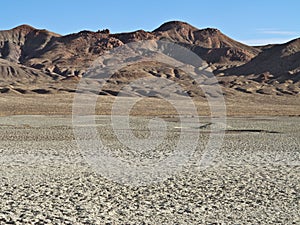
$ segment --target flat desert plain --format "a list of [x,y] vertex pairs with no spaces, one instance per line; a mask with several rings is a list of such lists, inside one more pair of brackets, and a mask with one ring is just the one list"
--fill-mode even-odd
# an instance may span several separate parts
[[[153,149],[148,146],[140,146],[136,149],[126,147],[114,134],[118,129],[112,129],[112,122],[114,118],[109,115],[113,98],[106,97],[99,100],[94,121],[84,124],[86,128],[95,127],[99,138],[114,158],[132,162],[156,163],[172,154],[178,140],[178,134],[182,132],[187,134],[186,143],[189,144],[189,134],[198,136],[198,142],[193,144],[193,151],[187,161],[163,179],[155,178],[148,183],[135,185],[135,176],[125,182],[109,176],[96,168],[84,155],[88,150],[79,148],[74,125],[71,119],[73,95],[58,95],[16,96],[12,95],[1,98],[0,137],[0,224],[300,224],[299,194],[300,190],[300,133],[299,100],[287,102],[283,97],[273,104],[262,104],[259,99],[252,99],[252,104],[243,103],[237,104],[232,100],[227,100],[227,127],[222,131],[224,138],[219,149],[213,156],[211,163],[205,167],[199,166],[211,134],[211,119],[207,114],[207,106],[202,103],[197,103],[199,115],[197,124],[187,121],[181,122],[171,108],[167,111],[166,104],[159,104],[159,100],[153,99],[144,104],[137,105],[130,117],[130,127],[135,136],[132,142],[149,137],[149,121],[155,114],[165,121],[166,130],[163,134],[162,144]],[[128,131],[119,129],[119,133],[126,135]]]

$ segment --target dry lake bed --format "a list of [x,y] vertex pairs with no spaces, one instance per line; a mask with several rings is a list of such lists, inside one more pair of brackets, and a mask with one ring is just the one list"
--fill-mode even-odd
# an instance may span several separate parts
[[[171,155],[181,132],[186,132],[185,144],[192,145],[194,150],[187,162],[177,168],[164,179],[153,179],[141,185],[136,185],[134,176],[131,184],[127,178],[125,183],[104,174],[90,163],[84,155],[88,150],[79,148],[71,118],[67,116],[5,116],[0,118],[0,224],[206,224],[300,224],[300,117],[227,117],[227,126],[221,147],[213,156],[212,161],[207,167],[198,166],[210,137],[210,118],[199,117],[199,124],[190,123],[182,124],[175,118],[165,118],[166,132],[162,134],[162,144],[153,149],[143,144],[152,145],[151,141],[138,143],[133,143],[151,136],[147,125],[149,121],[147,117],[133,117],[130,121],[130,127],[135,137],[131,144],[137,148],[124,147],[114,134],[118,127],[113,131],[110,116],[97,116],[95,124],[85,124],[84,128],[95,126],[103,145],[111,152],[112,157],[133,162],[157,162]],[[199,137],[198,143],[190,142],[196,133]],[[119,133],[126,137],[128,130],[119,129]],[[159,128],[154,134],[159,134]]]

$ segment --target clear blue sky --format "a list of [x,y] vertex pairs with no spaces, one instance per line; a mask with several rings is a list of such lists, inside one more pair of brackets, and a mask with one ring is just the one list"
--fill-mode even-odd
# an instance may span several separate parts
[[108,0],[104,1],[100,0],[71,1],[67,0],[51,0],[47,1],[35,0],[10,0],[1,2],[0,30],[9,29],[21,24],[28,24],[38,28],[50,30],[57,33],[64,34],[76,32],[84,29],[95,30],[107,28],[114,32],[120,32],[131,31],[139,29],[152,30],[156,28],[164,22],[172,20],[179,20],[187,22],[199,28],[212,27],[217,28],[227,35],[237,40],[250,44],[280,43],[295,38],[300,37],[300,20],[299,15],[300,5],[300,1],[296,0],[254,0],[250,1],[236,0],[223,0],[206,1],[198,0],[166,1],[162,0],[158,1],[154,0],[150,1],[134,0],[115,1]]

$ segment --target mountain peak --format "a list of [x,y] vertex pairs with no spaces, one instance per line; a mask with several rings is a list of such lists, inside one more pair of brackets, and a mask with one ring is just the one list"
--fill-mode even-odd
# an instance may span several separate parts
[[39,33],[43,33],[48,35],[58,37],[62,35],[46,30],[47,29],[41,29],[35,28],[31,26],[26,24],[21,24],[23,25],[20,25],[12,29],[12,31],[17,32],[24,33],[22,34],[27,34],[31,32]]
[[35,28],[31,26],[26,24],[23,24],[18,26],[12,29],[15,30],[24,31],[28,31],[37,30]]
[[154,30],[154,32],[158,32],[161,31],[161,32],[170,30],[174,29],[178,29],[183,28],[189,30],[196,30],[198,29],[193,26],[185,22],[179,21],[169,21],[171,22],[167,22],[161,25],[161,26]]

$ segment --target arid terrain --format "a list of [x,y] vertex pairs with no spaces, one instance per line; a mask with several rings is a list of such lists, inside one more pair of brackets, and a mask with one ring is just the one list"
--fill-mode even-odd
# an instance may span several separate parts
[[[209,137],[210,128],[198,128],[199,124],[189,124],[194,132],[199,131],[200,139],[192,156],[184,166],[169,177],[160,182],[139,186],[120,183],[107,177],[92,166],[82,155],[88,150],[79,148],[73,131],[72,120],[67,116],[25,116],[0,116],[0,152],[1,156],[0,173],[0,224],[7,224],[137,224],[300,224],[299,201],[300,156],[299,147],[300,134],[298,117],[258,117],[228,118],[227,127],[222,146],[215,156],[212,164],[207,168],[201,168],[198,163],[202,156]],[[169,156],[178,138],[177,126],[187,126],[169,118],[167,122],[169,129],[161,147],[151,151],[145,145],[143,149],[128,149],[113,136],[109,116],[98,116],[96,124],[103,142],[115,156],[129,161],[136,160],[141,161],[148,160],[155,165],[159,160]],[[147,117],[132,117],[132,130],[140,135],[148,135],[143,124],[147,124]],[[199,117],[201,124],[205,124],[211,120],[207,117]],[[94,124],[86,123],[86,127],[92,128]]]
[[[165,40],[173,42],[189,49],[207,62],[207,68],[215,75],[224,94],[229,115],[299,115],[300,67],[299,55],[300,51],[300,39],[293,40],[285,44],[254,47],[243,44],[233,40],[216,29],[198,29],[186,23],[176,21],[166,23],[151,32],[140,30],[128,33],[111,34],[108,29],[95,32],[87,31],[62,36],[46,30],[41,30],[25,25],[19,26],[13,29],[0,32],[0,77],[1,115],[18,114],[69,114],[71,110],[72,95],[77,89],[77,84],[95,60],[109,50],[131,42],[147,40]],[[166,65],[145,62],[125,68],[120,71],[110,78],[110,83],[98,93],[104,101],[108,101],[118,94],[121,86],[135,79],[143,77],[162,77],[173,82],[180,83],[187,94],[200,104],[206,103],[205,96],[200,87],[183,72]],[[142,88],[138,90],[141,96],[147,91]],[[103,111],[105,115],[109,111],[109,107]],[[208,78],[202,82],[210,82]],[[144,114],[146,110],[138,112]],[[102,96],[110,96],[106,99]],[[199,114],[205,114],[201,110]]]
[[[108,29],[96,31],[86,31],[65,35],[60,35],[44,29],[37,29],[27,25],[23,25],[0,32],[0,224],[300,224],[299,198],[300,186],[300,38],[284,44],[260,46],[249,46],[234,40],[214,28],[199,29],[184,22],[170,21],[151,31],[138,30],[133,32],[112,34]],[[146,40],[167,41],[186,48],[201,58],[201,66],[196,68],[203,72],[197,81],[183,69],[153,60],[129,64],[116,71],[107,79],[87,79],[97,64],[97,60],[112,51],[128,44]],[[174,154],[185,158],[190,149],[194,150],[185,163],[169,161],[172,167],[158,175],[171,171],[170,176],[160,180],[160,176],[143,175],[136,163],[148,165],[152,171],[159,171],[160,162]],[[93,134],[89,136],[91,130],[97,131],[96,137],[103,145],[100,150],[121,161],[115,163],[105,160],[97,164],[97,156],[92,148],[82,148],[82,143],[94,145]],[[123,162],[129,162],[130,168],[137,169],[135,176],[122,169]],[[178,112],[170,100],[173,93],[179,98],[175,103],[184,111]],[[122,128],[121,118],[130,117],[130,128]],[[218,97],[223,100],[212,106],[222,110],[212,114],[211,103]],[[136,103],[129,112],[121,108],[134,100]],[[87,115],[93,117],[78,124],[73,121]],[[157,181],[136,185],[137,178]],[[187,100],[191,100],[196,110],[196,115],[192,114]],[[184,146],[175,151],[180,139],[182,133]],[[219,148],[208,148],[208,143],[220,144]],[[217,92],[205,91],[214,86],[220,87]],[[201,163],[203,158],[210,164],[205,168]],[[124,102],[114,111],[116,101]],[[79,129],[88,133],[76,133]],[[119,171],[125,175],[117,177]],[[218,124],[218,118],[225,119]],[[80,86],[84,81],[88,85]],[[75,101],[81,95],[81,101]],[[84,111],[76,111],[77,107]]]

